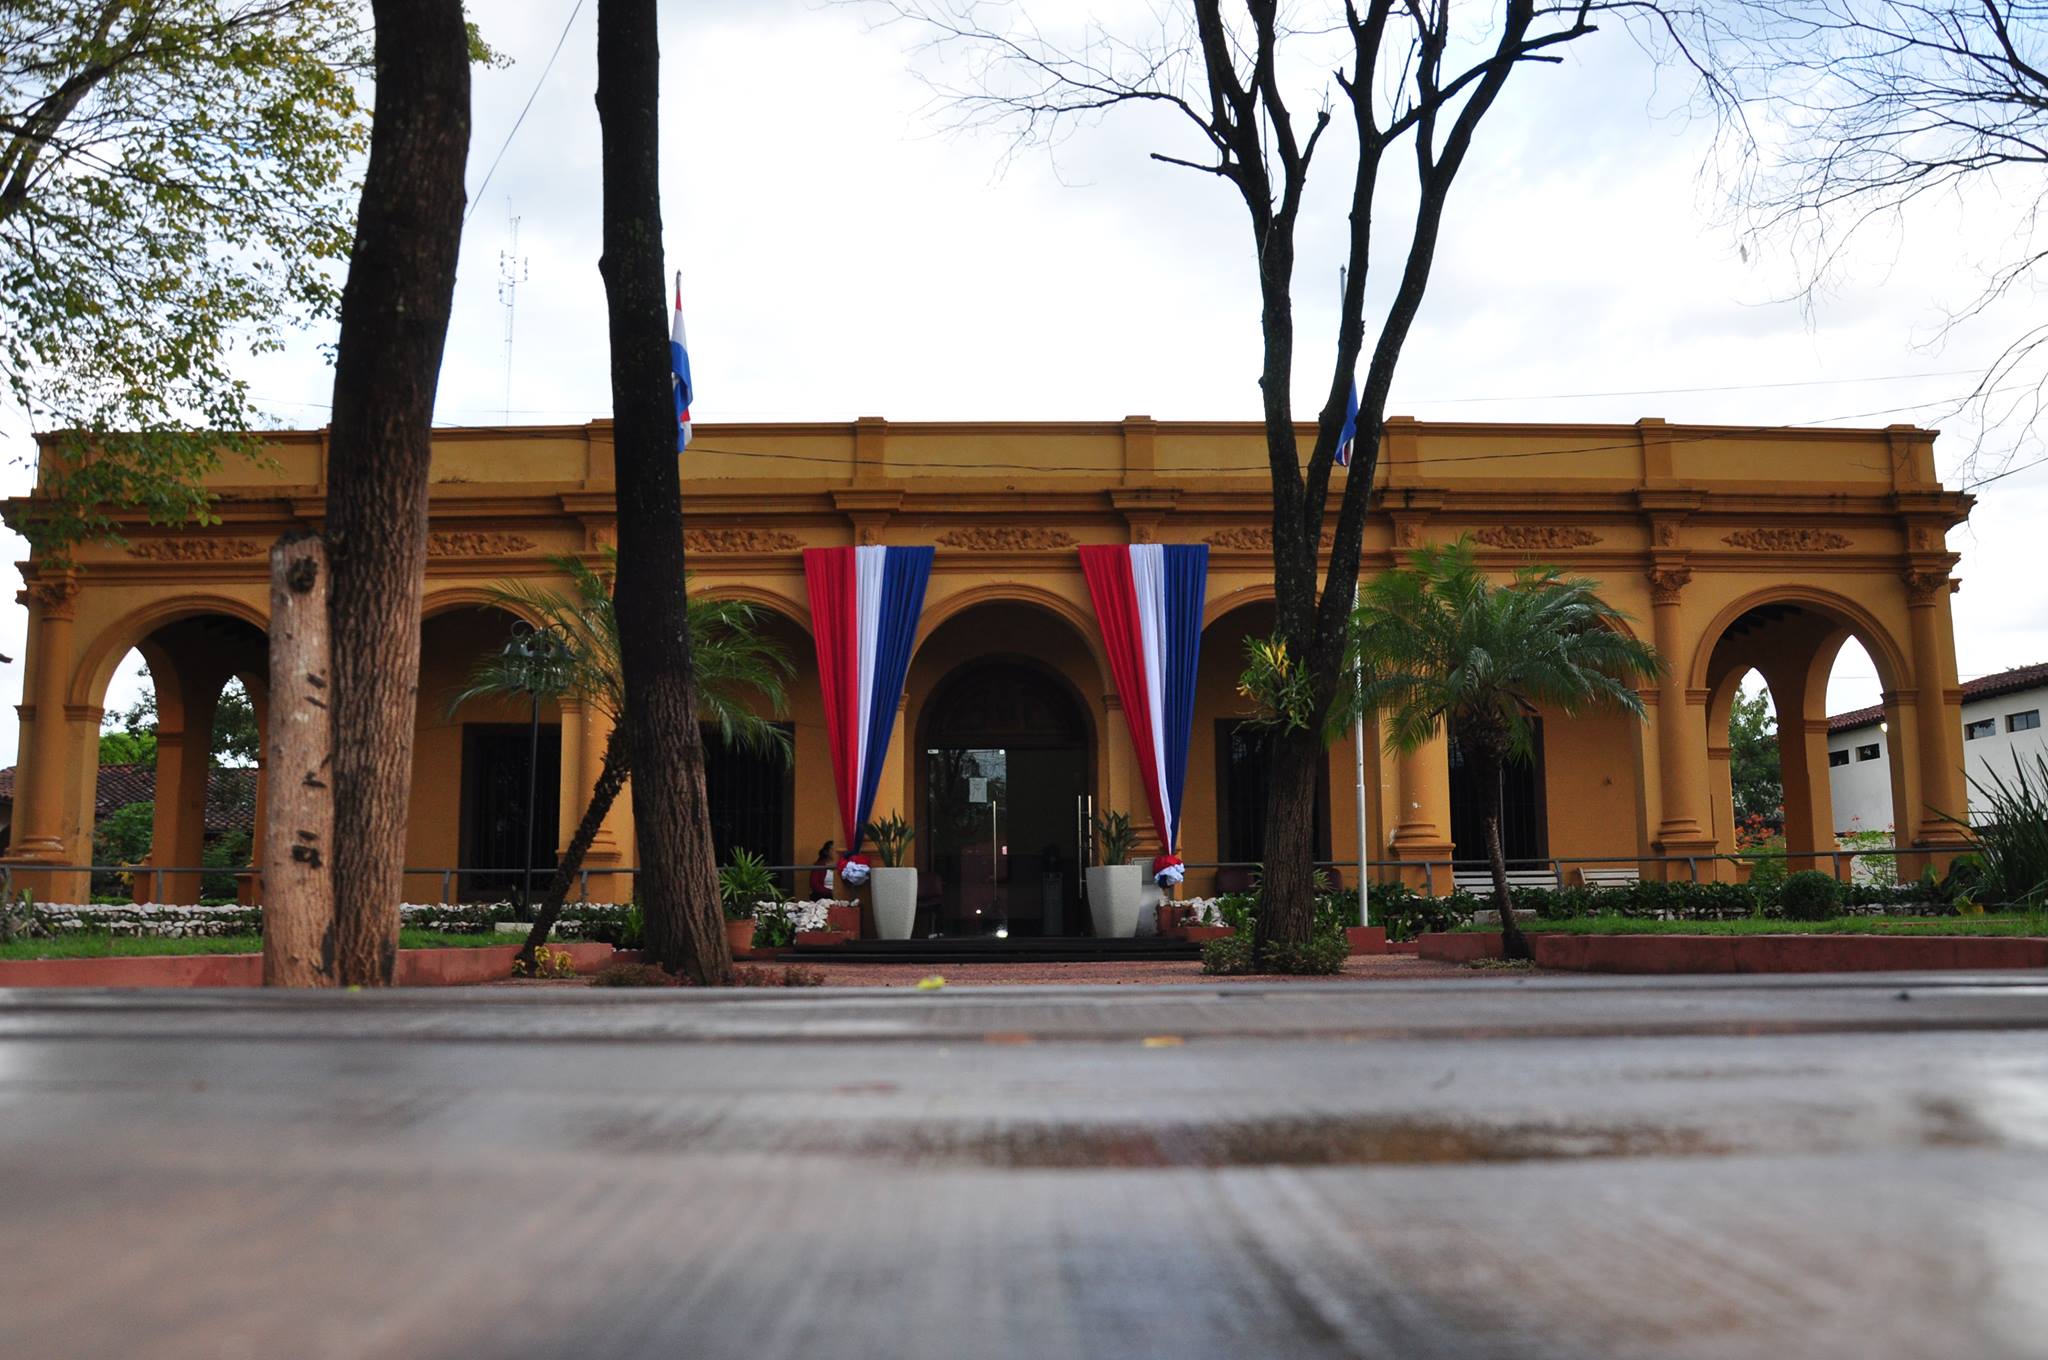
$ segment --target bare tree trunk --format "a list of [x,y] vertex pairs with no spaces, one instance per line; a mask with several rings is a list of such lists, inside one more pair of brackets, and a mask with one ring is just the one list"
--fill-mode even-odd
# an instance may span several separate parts
[[302,534],[283,538],[270,552],[271,587],[268,716],[264,762],[268,773],[259,862],[262,870],[263,978],[265,986],[312,987],[334,985],[335,921],[331,855],[333,814],[327,557],[318,535]]
[[656,0],[598,0],[598,108],[602,130],[603,257],[611,351],[620,568],[615,599],[632,759],[632,792],[639,851],[641,900],[648,953],[658,965],[700,985],[724,985],[731,980],[704,784],[704,751],[698,722],[685,592],[683,522],[664,289],[659,188],[659,62]]
[[419,665],[421,593],[425,566],[431,419],[449,316],[460,239],[470,118],[469,44],[460,0],[375,0],[376,115],[348,280],[343,296],[335,381],[326,528],[332,563],[330,614],[334,688],[334,839],[337,980],[345,984],[389,985],[395,966]]
[[1325,749],[1317,733],[1293,731],[1282,734],[1269,752],[1269,781],[1261,879],[1261,894],[1257,920],[1257,949],[1262,956],[1271,944],[1305,942],[1312,934],[1314,910],[1314,797],[1317,784],[1317,762],[1325,758]]
[[608,737],[600,774],[581,820],[550,881],[532,927],[522,947],[519,957],[530,964],[559,918],[571,882],[581,866],[604,821],[630,774],[631,753],[621,727],[614,726]]
[[1501,832],[1503,759],[1497,753],[1466,748],[1467,764],[1481,787],[1483,826],[1496,903],[1501,922],[1504,958],[1527,959],[1532,956],[1530,945],[1515,916]]

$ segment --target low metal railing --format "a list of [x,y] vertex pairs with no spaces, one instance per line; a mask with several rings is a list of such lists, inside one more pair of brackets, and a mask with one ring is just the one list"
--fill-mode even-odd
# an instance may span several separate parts
[[[1553,856],[1510,860],[1511,871],[1548,870],[1559,887],[1567,886],[1566,870],[1600,867],[1635,868],[1642,875],[1646,866],[1684,865],[1688,881],[1701,882],[1703,865],[1711,879],[1714,864],[1749,865],[1768,860],[1783,861],[1787,867],[1825,867],[1836,879],[1854,883],[1857,860],[1891,860],[1940,852],[1929,847],[1893,846],[1793,852],[1756,850],[1726,854]],[[0,863],[0,892],[13,896],[17,875],[149,875],[152,902],[164,902],[165,882],[182,878],[195,883],[207,876],[230,875],[243,884],[253,879],[259,897],[261,872],[253,867],[93,864]],[[521,869],[500,867],[422,866],[402,869],[405,881],[425,878],[438,884],[434,905],[516,900],[517,892],[487,897],[464,896],[464,886],[479,881],[508,883],[523,876]],[[1379,885],[1392,884],[1420,871],[1426,894],[1437,895],[1439,877],[1488,872],[1487,861],[1454,858],[1367,860],[1365,867]],[[571,899],[589,905],[591,879],[624,878],[630,883],[643,871],[636,867],[580,867]],[[793,897],[817,865],[766,865]],[[1223,870],[1260,871],[1258,861],[1187,861],[1184,866],[1190,874]],[[1332,871],[1347,887],[1359,868],[1359,860],[1316,859],[1315,868]],[[538,890],[553,876],[554,867],[534,866],[534,881]]]

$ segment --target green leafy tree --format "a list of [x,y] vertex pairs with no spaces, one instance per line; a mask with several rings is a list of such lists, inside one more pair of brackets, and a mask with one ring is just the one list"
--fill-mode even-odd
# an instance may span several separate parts
[[111,529],[110,506],[139,507],[162,523],[206,518],[208,502],[199,480],[230,452],[253,453],[257,411],[236,366],[247,355],[277,349],[292,327],[333,314],[340,295],[334,267],[348,257],[356,175],[370,122],[354,88],[367,54],[358,6],[348,0],[16,0],[0,8],[0,391],[36,428],[66,430],[45,447],[36,505],[14,524],[45,552]]
[[[622,674],[618,622],[613,599],[618,555],[607,549],[598,568],[574,556],[551,559],[571,580],[567,593],[524,582],[504,583],[491,592],[505,607],[534,621],[558,644],[540,661],[505,652],[483,658],[452,707],[480,698],[538,695],[545,699],[574,699],[598,710],[613,720],[598,778],[576,830],[552,877],[522,952],[528,957],[546,941],[573,880],[609,811],[632,773],[632,747]],[[725,742],[790,752],[788,732],[754,710],[757,699],[776,715],[784,711],[791,664],[781,648],[761,632],[762,611],[748,602],[697,596],[687,600],[700,716],[716,726]]]
[[[1294,689],[1278,697],[1304,721],[1275,728],[1270,747],[1260,933],[1305,945],[1314,931],[1313,833],[1316,780],[1326,758],[1325,718],[1344,704],[1350,686],[1342,662],[1389,395],[1408,339],[1424,308],[1440,244],[1456,237],[1453,189],[1465,180],[1468,157],[1511,82],[1519,88],[1603,29],[1626,29],[1652,49],[1690,63],[1690,7],[1635,0],[1512,0],[1496,5],[1354,0],[1342,5],[1283,5],[1277,0],[1180,0],[1143,7],[1123,21],[1087,17],[1062,28],[1027,4],[983,4],[976,0],[871,0],[882,14],[915,24],[933,60],[959,53],[965,88],[937,86],[958,127],[1005,132],[1013,148],[1055,144],[1118,107],[1160,115],[1152,127],[1180,134],[1151,158],[1207,177],[1241,205],[1248,234],[1234,265],[1258,283],[1261,351],[1258,385],[1271,491],[1275,643]],[[1345,266],[1333,333],[1298,330],[1302,225],[1341,211],[1345,221],[1340,258]],[[1318,205],[1310,196],[1311,168],[1339,197]],[[1295,408],[1298,379],[1313,393],[1313,412]],[[1484,183],[1458,191],[1483,214]],[[1345,442],[1356,443],[1347,471],[1335,459]],[[1569,123],[1546,130],[1560,145],[1572,136]],[[1718,101],[1718,84],[1701,81],[1702,101]],[[1319,271],[1308,287],[1319,297],[1331,280]],[[1497,234],[1484,249],[1509,248]],[[1527,106],[1503,118],[1525,122]]]
[[142,863],[150,853],[153,835],[153,803],[137,802],[117,808],[95,823],[93,841],[94,863],[108,865],[132,865]]
[[1737,691],[1730,715],[1730,768],[1735,816],[1739,819],[1758,818],[1769,820],[1780,816],[1783,800],[1780,751],[1775,722],[1767,696],[1761,691],[1752,696]]
[[[251,767],[259,762],[260,738],[253,702],[240,679],[230,678],[217,700],[209,749],[212,764],[219,767]],[[153,764],[156,758],[158,721],[157,701],[153,689],[142,693],[127,709],[110,716],[100,738],[100,764]]]
[[[1508,958],[1528,958],[1529,944],[1514,917],[1501,838],[1502,772],[1508,760],[1528,760],[1532,751],[1533,713],[1544,706],[1568,716],[1601,708],[1642,716],[1645,706],[1633,685],[1654,678],[1661,664],[1653,648],[1612,626],[1624,617],[1599,597],[1595,582],[1544,565],[1519,568],[1507,583],[1495,583],[1482,572],[1469,539],[1417,549],[1409,565],[1382,574],[1366,585],[1351,619],[1347,652],[1364,677],[1332,719],[1332,732],[1377,711],[1387,720],[1389,747],[1413,751],[1446,726],[1480,789],[1487,851]],[[1268,947],[1262,918],[1260,947]]]

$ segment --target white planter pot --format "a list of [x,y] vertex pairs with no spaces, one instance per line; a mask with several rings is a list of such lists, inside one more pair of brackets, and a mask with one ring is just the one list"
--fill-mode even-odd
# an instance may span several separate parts
[[913,867],[892,868],[878,867],[872,869],[869,882],[877,936],[883,939],[902,940],[911,938],[916,912],[918,870]]
[[1086,871],[1087,895],[1094,935],[1099,938],[1132,938],[1136,934],[1143,883],[1143,869],[1137,863],[1089,867]]
[[1138,869],[1141,882],[1139,905],[1136,921],[1136,935],[1141,938],[1156,936],[1158,932],[1157,919],[1157,909],[1165,897],[1164,891],[1157,883],[1150,870],[1150,857],[1132,861],[1132,866]]

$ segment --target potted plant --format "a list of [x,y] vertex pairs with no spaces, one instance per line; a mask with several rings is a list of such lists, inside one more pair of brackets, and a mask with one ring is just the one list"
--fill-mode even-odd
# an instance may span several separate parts
[[1109,810],[1096,818],[1094,828],[1098,839],[1101,863],[1086,869],[1086,890],[1094,935],[1100,938],[1130,938],[1136,934],[1144,879],[1144,866],[1128,862],[1137,836],[1127,813]]
[[719,869],[719,888],[728,945],[735,957],[751,951],[756,927],[757,903],[780,903],[782,895],[763,859],[744,849],[735,848],[731,853],[728,864]]
[[914,926],[917,897],[917,869],[904,863],[914,840],[914,828],[896,813],[868,825],[865,835],[874,842],[881,864],[870,871],[871,893],[877,936],[883,939],[909,939]]

